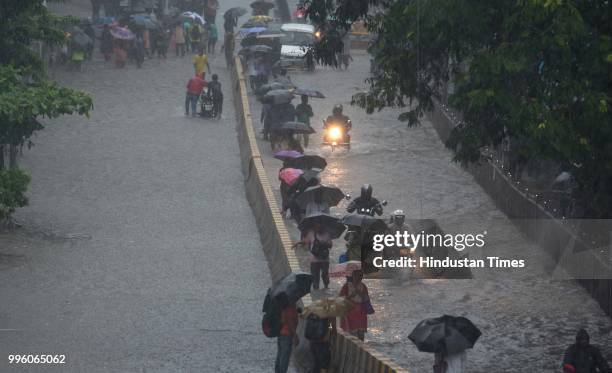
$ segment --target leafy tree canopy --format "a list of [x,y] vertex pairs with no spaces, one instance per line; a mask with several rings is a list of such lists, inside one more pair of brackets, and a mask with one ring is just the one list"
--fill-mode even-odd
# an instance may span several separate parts
[[335,64],[335,53],[341,45],[341,37],[355,20],[363,19],[375,37],[371,50],[379,70],[369,80],[369,91],[353,96],[353,102],[366,109],[368,113],[387,107],[407,107],[399,119],[413,126],[441,95],[449,81],[456,87],[448,101],[464,115],[464,123],[454,130],[447,144],[456,150],[456,160],[463,162],[478,162],[482,146],[498,144],[506,134],[520,140],[520,151],[527,157],[552,159],[559,162],[576,176],[582,192],[593,196],[589,214],[598,217],[612,215],[612,105],[611,90],[612,58],[612,15],[609,0],[491,0],[485,1],[463,0],[399,0],[395,1],[367,0],[312,0],[309,4],[307,15],[324,33],[324,39],[315,49],[317,59],[322,63]]

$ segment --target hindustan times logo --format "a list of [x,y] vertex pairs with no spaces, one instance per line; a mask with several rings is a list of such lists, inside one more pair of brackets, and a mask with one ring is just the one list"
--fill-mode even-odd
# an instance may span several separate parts
[[417,249],[424,247],[440,247],[453,248],[458,252],[475,247],[482,248],[485,244],[484,238],[488,231],[477,234],[456,234],[426,233],[422,231],[416,234],[405,231],[399,231],[394,234],[376,234],[373,238],[373,250],[377,251],[381,251],[385,248],[396,247]]

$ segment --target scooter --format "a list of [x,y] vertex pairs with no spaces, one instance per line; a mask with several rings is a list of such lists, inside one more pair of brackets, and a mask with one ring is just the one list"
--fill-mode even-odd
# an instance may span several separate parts
[[352,127],[350,119],[346,124],[338,123],[327,123],[327,121],[323,121],[323,145],[330,145],[333,153],[334,149],[339,146],[344,147],[348,150],[350,150],[350,136],[348,133]]

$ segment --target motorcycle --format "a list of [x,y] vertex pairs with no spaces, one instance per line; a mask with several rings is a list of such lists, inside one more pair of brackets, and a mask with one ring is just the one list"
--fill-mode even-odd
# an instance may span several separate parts
[[387,205],[387,201],[383,200],[384,201],[380,202],[376,205],[369,208],[361,208],[356,210],[356,214],[366,215],[374,217],[376,215],[376,211],[380,209],[381,213],[383,211],[383,207]]
[[336,147],[340,146],[344,147],[348,150],[350,150],[350,136],[348,133],[352,127],[352,124],[350,120],[346,124],[338,123],[327,123],[327,121],[323,121],[323,145],[330,145],[333,152]]

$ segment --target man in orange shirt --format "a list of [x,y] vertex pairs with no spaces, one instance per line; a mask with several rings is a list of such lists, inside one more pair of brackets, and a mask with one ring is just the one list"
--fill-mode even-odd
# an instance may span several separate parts
[[281,325],[280,334],[277,338],[277,344],[278,350],[275,365],[275,373],[286,373],[288,369],[293,345],[297,345],[299,341],[296,332],[298,321],[298,313],[295,304],[288,304],[281,312]]

